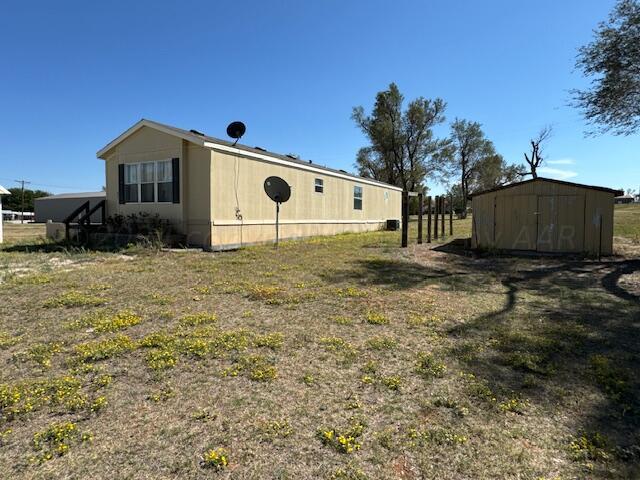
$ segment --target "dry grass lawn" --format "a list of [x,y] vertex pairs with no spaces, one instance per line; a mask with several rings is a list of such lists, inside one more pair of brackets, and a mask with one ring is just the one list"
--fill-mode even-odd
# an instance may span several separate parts
[[[0,252],[0,363],[0,478],[263,479],[513,479],[634,478],[640,477],[640,273],[639,248],[632,235],[616,240],[625,244],[624,255],[596,261],[548,258],[471,257],[446,242],[400,249],[398,232],[374,232],[283,243],[277,251],[267,246],[219,254],[131,249],[115,253],[78,251],[40,242],[7,244]],[[456,222],[456,236],[468,236],[469,220]]]

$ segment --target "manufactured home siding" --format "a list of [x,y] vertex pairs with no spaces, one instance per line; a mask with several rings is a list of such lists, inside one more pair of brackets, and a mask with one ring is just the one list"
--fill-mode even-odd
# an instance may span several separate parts
[[[99,151],[99,157],[105,159],[107,200],[107,215],[129,215],[144,212],[170,221],[179,232],[186,235],[188,243],[214,249],[234,248],[243,245],[273,241],[275,237],[275,205],[264,193],[264,180],[270,176],[280,176],[290,184],[292,189],[291,199],[281,206],[280,238],[298,238],[308,236],[375,230],[383,227],[388,219],[399,220],[401,215],[401,190],[396,187],[334,171],[308,163],[286,159],[279,155],[232,147],[213,138],[143,120]],[[180,203],[120,203],[119,165],[172,159],[179,158]],[[363,197],[354,202],[354,190],[356,186]],[[316,183],[322,186],[322,192],[316,191]]]
[[[597,254],[600,249],[603,254],[611,254],[613,249],[613,193],[575,185],[566,185],[539,179],[539,180],[477,195],[472,198],[473,216],[473,228],[472,243],[473,247],[521,250],[531,250],[545,252],[584,253]],[[602,218],[602,232],[599,226]]]
[[[328,172],[315,172],[306,170],[295,165],[281,165],[262,160],[214,151],[212,174],[212,209],[213,215],[212,240],[213,248],[269,241],[275,237],[275,204],[265,194],[263,184],[268,176],[281,176],[291,187],[291,199],[280,207],[280,238],[294,238],[316,235],[330,235],[338,233],[374,230],[381,228],[387,219],[400,219],[401,192],[389,186],[368,184],[356,178],[339,178]],[[354,209],[354,186],[362,187],[362,210]],[[323,193],[315,192],[315,179],[323,179]]]
[[[144,127],[114,147],[107,157],[105,164],[107,185],[107,215],[126,215],[144,212],[153,215],[157,214],[163,219],[169,220],[178,231],[185,234],[196,243],[207,244],[210,240],[210,184],[211,154],[210,150],[194,145],[179,138],[150,128]],[[118,165],[122,164],[164,160],[168,160],[174,158],[179,158],[180,186],[180,203],[119,203]]]

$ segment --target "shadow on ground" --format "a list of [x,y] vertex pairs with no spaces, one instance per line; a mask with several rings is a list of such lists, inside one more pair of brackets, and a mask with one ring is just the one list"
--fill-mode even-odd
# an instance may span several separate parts
[[[431,257],[423,263],[401,259],[384,259],[356,260],[327,281],[352,281],[399,290],[413,290],[429,284],[453,285],[462,302],[466,294],[481,295],[491,285],[500,285],[504,301],[500,309],[473,317],[449,327],[448,333],[454,344],[451,352],[464,366],[465,370],[484,380],[493,391],[505,397],[522,397],[549,411],[549,419],[556,415],[558,404],[569,410],[574,432],[598,432],[607,436],[616,447],[615,455],[635,472],[640,465],[640,380],[638,373],[640,359],[640,290],[628,287],[620,279],[640,273],[640,259],[610,259],[600,262],[582,259],[555,257],[533,258],[498,256],[477,256],[463,249],[459,241],[433,248],[445,257],[435,260]],[[571,412],[572,402],[580,406]]]

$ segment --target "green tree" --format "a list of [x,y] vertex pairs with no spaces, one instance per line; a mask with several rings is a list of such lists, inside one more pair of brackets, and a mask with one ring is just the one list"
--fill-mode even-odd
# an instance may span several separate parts
[[471,191],[480,190],[485,190],[501,186],[518,181],[523,177],[524,165],[513,165],[507,164],[501,154],[494,154],[486,157],[478,169],[476,174],[472,178],[470,184]]
[[[524,168],[522,165],[508,165],[500,154],[492,154],[484,158],[480,163],[478,167],[470,177],[468,183],[469,193],[486,190],[498,187],[520,180],[522,177],[522,172]],[[463,213],[466,209],[467,201],[462,192],[461,183],[455,183],[448,188],[447,197],[453,199],[454,211],[458,213]]]
[[590,133],[602,133],[610,131],[616,134],[631,134],[640,129],[640,2],[636,0],[620,0],[611,12],[607,21],[600,23],[594,33],[596,38],[590,43],[580,49],[575,66],[587,77],[591,79],[590,88],[583,90],[573,90],[574,105],[581,109],[587,120],[595,129]]
[[[474,185],[474,181],[480,176],[490,157],[497,156],[493,143],[486,138],[479,123],[460,119],[456,119],[451,125],[451,133],[445,156],[444,172],[446,176],[459,178],[460,191],[465,205],[470,189]],[[466,207],[461,212],[463,219],[466,215]]]
[[432,127],[445,121],[444,112],[446,105],[442,99],[431,100],[420,97],[410,102],[403,112],[403,104],[404,98],[396,84],[392,83],[387,90],[378,92],[372,114],[367,116],[363,107],[354,107],[352,118],[370,141],[370,145],[359,150],[355,165],[360,175],[386,182],[410,191],[424,191],[426,179],[435,169],[435,163],[446,143],[434,137]]
[[[22,189],[19,187],[8,188],[10,195],[3,197],[3,209],[18,211],[21,211],[22,195]],[[51,193],[39,190],[24,189],[24,211],[34,211],[34,199],[51,195]]]

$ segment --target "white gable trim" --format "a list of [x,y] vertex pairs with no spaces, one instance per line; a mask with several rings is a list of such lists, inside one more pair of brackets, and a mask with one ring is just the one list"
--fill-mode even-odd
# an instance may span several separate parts
[[0,195],[9,195],[10,193],[9,191],[2,186],[0,184]]
[[142,119],[101,149],[96,154],[98,158],[103,158],[106,153],[120,143],[144,127],[149,127],[167,134],[178,137],[190,142],[203,146],[204,144],[204,140],[196,135],[181,134],[181,133],[149,120]]

